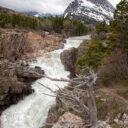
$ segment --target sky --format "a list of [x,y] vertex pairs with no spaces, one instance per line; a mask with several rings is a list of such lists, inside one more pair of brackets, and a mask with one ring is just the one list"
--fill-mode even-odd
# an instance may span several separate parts
[[[0,0],[0,6],[1,6],[12,9],[14,10],[23,12],[24,10],[24,12],[27,11],[36,11],[42,13],[60,14],[63,14],[64,11],[72,0]],[[121,0],[109,0],[111,4],[112,3],[115,7],[116,5],[116,4]]]

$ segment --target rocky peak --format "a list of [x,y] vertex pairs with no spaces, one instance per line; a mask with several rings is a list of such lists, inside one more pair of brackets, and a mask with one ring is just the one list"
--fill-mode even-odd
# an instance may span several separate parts
[[[97,5],[98,6],[105,7],[105,9],[107,9],[109,11],[113,11],[115,9],[112,5],[108,0],[87,0],[91,2],[92,3]],[[84,0],[82,1],[87,1]]]
[[81,20],[83,23],[86,17],[86,19],[88,18],[92,20],[93,19],[97,21],[101,21],[105,20],[107,21],[113,18],[114,7],[112,5],[108,0],[73,0],[75,1],[71,2],[67,8],[64,13],[64,17],[67,17],[71,19],[80,20]]

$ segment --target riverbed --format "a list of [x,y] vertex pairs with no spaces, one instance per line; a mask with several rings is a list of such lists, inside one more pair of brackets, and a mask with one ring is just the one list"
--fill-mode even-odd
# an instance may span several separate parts
[[[45,88],[40,84],[38,83],[41,83],[48,87],[54,89],[52,90],[56,90],[58,89],[56,85],[57,85],[62,88],[63,88],[68,85],[68,84],[69,83],[52,81],[46,78],[41,78],[34,83],[33,82],[32,87],[35,91],[34,93],[24,98],[24,100],[20,101],[18,104],[14,105],[13,105],[4,111],[1,117],[0,122],[1,120],[1,124],[0,128],[40,128],[45,122],[47,118],[49,109],[56,103],[56,99],[55,97],[51,97],[44,94],[48,94],[53,95],[49,90]],[[81,44],[84,39],[90,39],[90,36],[88,35],[89,36],[73,37],[66,39],[66,42],[63,49],[56,50],[52,52],[46,54],[42,57],[37,58],[37,61],[35,62],[30,63],[30,66],[33,67],[38,66],[42,68],[42,70],[44,70],[47,76],[54,78],[64,78],[69,79],[68,76],[69,76],[69,72],[64,70],[64,67],[61,62],[60,57],[61,52],[62,52],[67,49],[73,47],[77,48]]]

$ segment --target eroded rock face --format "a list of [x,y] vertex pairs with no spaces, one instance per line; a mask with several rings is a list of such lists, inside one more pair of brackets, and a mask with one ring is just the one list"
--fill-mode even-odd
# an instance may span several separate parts
[[34,68],[30,68],[28,65],[21,62],[18,62],[16,63],[5,60],[5,61],[0,62],[0,115],[1,113],[1,112],[12,104],[16,104],[19,100],[23,99],[23,97],[32,93],[33,91],[33,89],[31,87],[32,82],[33,82],[38,79],[42,77],[43,77],[44,73],[45,72],[38,67]]
[[26,38],[27,38],[26,36],[26,32],[22,32],[10,31],[6,31],[8,32],[3,32],[0,37],[0,56],[6,59],[12,59],[16,60],[21,57],[21,56],[25,54],[26,50],[26,49],[28,46]]
[[8,30],[4,29],[1,30],[0,39],[0,58],[8,59],[13,60],[17,60],[21,59],[23,60],[27,60],[41,56],[43,56],[44,53],[48,52],[61,48],[63,48],[64,44],[64,40],[61,36],[46,34],[42,30],[42,32],[33,31],[23,30],[7,29]]
[[73,69],[74,67],[75,61],[76,63],[78,49],[76,48],[71,48],[67,50],[65,50],[65,51],[61,53],[61,61],[64,66],[65,66],[65,70],[69,71]]
[[89,42],[90,41],[87,40],[83,41],[83,44],[82,42],[80,46],[78,47],[80,48],[71,48],[67,50],[65,50],[65,51],[61,53],[61,61],[65,68],[65,70],[70,71],[71,75],[71,77],[75,77],[76,71],[76,69],[75,64],[78,58],[78,56],[79,58],[81,54],[85,51],[85,47]]
[[65,50],[65,51],[61,53],[61,61],[65,68],[65,70],[70,71],[70,73],[71,73],[69,77],[72,78],[72,77],[76,77],[75,68],[75,63],[77,59],[77,57],[78,49],[76,48],[71,48],[67,50]]

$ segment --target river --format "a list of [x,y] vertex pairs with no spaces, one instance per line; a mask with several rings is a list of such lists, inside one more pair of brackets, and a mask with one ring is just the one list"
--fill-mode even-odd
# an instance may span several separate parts
[[[69,83],[62,82],[58,82],[52,81],[46,78],[42,78],[38,80],[32,85],[32,86],[35,91],[34,93],[29,96],[25,97],[24,100],[20,101],[18,104],[14,105],[13,105],[4,111],[1,117],[0,122],[1,120],[1,124],[0,128],[40,128],[45,122],[47,118],[49,109],[56,103],[55,100],[55,98],[45,95],[44,94],[44,93],[49,94],[51,94],[51,92],[38,83],[39,82],[53,89],[53,90],[57,90],[56,84],[62,88],[64,88]],[[68,79],[69,72],[65,71],[60,59],[60,54],[66,49],[73,47],[77,48],[84,39],[90,39],[90,36],[82,36],[80,37],[73,37],[66,39],[66,42],[63,49],[56,50],[52,52],[46,54],[45,56],[39,58],[38,57],[36,62],[30,63],[31,68],[32,67],[39,66],[45,71],[46,75],[51,77],[54,78],[66,78]]]

